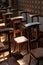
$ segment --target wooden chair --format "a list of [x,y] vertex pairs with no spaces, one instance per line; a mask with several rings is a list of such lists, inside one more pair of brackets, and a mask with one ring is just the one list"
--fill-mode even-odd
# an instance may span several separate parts
[[8,44],[8,47],[4,46],[6,47],[2,50],[0,50],[0,53],[9,51],[9,55],[11,56],[11,49],[10,38],[10,31],[13,31],[13,28],[3,28],[5,29],[0,29],[0,35],[5,34],[7,35],[8,42],[7,46]]
[[18,45],[18,51],[20,54],[21,50],[21,46],[24,46],[26,43],[27,54],[28,52],[28,39],[24,36],[21,36],[14,38],[14,52],[16,48],[16,45]]
[[39,14],[29,14],[30,19],[31,17],[31,22],[34,22],[34,18],[36,17],[38,22],[39,22]]
[[[43,60],[43,48],[38,46],[40,38],[39,33],[39,24],[41,23],[35,22],[31,23],[29,23],[25,25],[27,31],[27,35],[29,40],[29,48],[30,60],[29,65],[30,65],[31,61],[31,57],[37,60],[37,61],[36,65],[39,65],[39,62],[42,58]],[[35,37],[32,36],[32,32],[33,34],[36,28],[36,33]],[[31,49],[31,43],[33,47],[34,44],[34,47],[36,43],[36,48],[34,49],[35,48]],[[32,31],[31,27],[32,29],[33,27],[34,31]]]
[[[16,45],[18,45],[18,50],[20,54],[20,51],[21,51],[21,45],[23,45],[24,46],[26,44],[26,47],[27,47],[27,52],[28,52],[28,39],[25,36],[21,36],[23,35],[22,32],[24,30],[22,29],[22,22],[21,19],[23,18],[23,16],[17,16],[17,17],[14,17],[10,19],[13,21],[13,28],[14,28],[14,52],[16,48]],[[17,35],[18,33],[19,35]],[[16,36],[17,35],[17,36]]]
[[[24,16],[24,20],[21,21],[25,23],[28,23],[28,15],[31,18],[31,22],[34,22],[34,19],[36,17],[38,22],[39,22],[39,14],[32,14],[27,11],[23,11],[19,14]],[[24,15],[25,15],[25,16]]]
[[2,14],[3,16],[3,21],[5,22],[6,26],[7,27],[11,27],[11,23],[10,19],[12,14],[14,13],[11,12],[7,12]]

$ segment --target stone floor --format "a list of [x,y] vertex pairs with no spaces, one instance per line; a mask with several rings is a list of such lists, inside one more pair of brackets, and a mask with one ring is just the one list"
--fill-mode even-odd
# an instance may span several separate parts
[[[28,62],[29,64],[29,53],[28,55],[26,51],[27,50],[21,52],[21,54],[25,56],[24,57],[16,61],[21,65],[29,65]],[[35,65],[36,65],[36,61],[37,62],[34,58],[33,60],[32,58],[31,63],[30,65]],[[43,65],[43,60],[41,60],[39,65]],[[8,52],[4,53],[5,54],[5,56],[8,55]],[[5,57],[5,59],[6,59],[6,58]],[[2,58],[2,60],[3,60],[3,59]],[[0,61],[1,61],[1,60],[0,59]]]
[[[21,59],[16,61],[19,62],[20,65],[29,65],[29,58],[29,54],[27,54]],[[31,58],[31,64],[30,65],[36,65],[36,61],[37,62],[35,59]],[[39,63],[39,65],[43,65],[43,61],[42,59]]]
[[[17,60],[17,62],[21,65],[29,65],[28,62],[29,64],[29,54],[25,55],[22,59]],[[30,65],[35,65],[36,65],[36,61],[37,62],[34,58],[33,60],[32,58],[31,63]],[[41,63],[38,65],[43,65],[43,60],[39,62]]]
[[[24,57],[16,61],[21,65],[30,65],[28,64],[29,62],[29,54],[27,54],[27,52],[25,48],[23,48],[25,49],[21,51],[21,53],[23,56]],[[31,65],[36,65],[36,62],[38,62],[34,59],[31,60]],[[41,60],[39,65],[43,65],[43,59],[42,62]],[[5,53],[4,54],[6,56],[10,53],[7,52]],[[6,58],[2,59],[4,58],[2,58],[0,61],[3,60],[8,58]],[[11,51],[12,50],[11,52],[13,52],[13,47],[12,47]],[[0,56],[3,56],[3,54],[2,55]]]

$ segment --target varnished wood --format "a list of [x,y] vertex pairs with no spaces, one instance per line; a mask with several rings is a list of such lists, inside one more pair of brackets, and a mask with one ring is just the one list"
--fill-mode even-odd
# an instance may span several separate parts
[[[23,17],[24,16],[19,16],[15,17],[12,17],[11,20],[14,30],[14,36],[15,38],[17,33],[18,35],[18,33],[22,35],[22,21],[21,21]],[[17,28],[17,29],[16,30],[16,28]]]
[[[27,52],[28,54],[28,40],[25,36],[22,36],[14,38],[15,45],[17,44],[18,46],[18,50],[19,54],[21,50],[21,45],[25,46],[23,45],[26,44]],[[14,51],[15,49],[15,48],[14,46]]]
[[15,20],[21,19],[25,17],[22,16],[18,16],[16,17],[12,17],[11,19],[12,21]]
[[9,47],[5,49],[1,50],[0,49],[0,53],[4,52],[9,51],[9,55],[11,56],[11,50],[10,39],[10,31],[13,31],[13,28],[3,28],[5,29],[0,29],[0,34],[3,34],[4,33],[8,35],[8,45]]

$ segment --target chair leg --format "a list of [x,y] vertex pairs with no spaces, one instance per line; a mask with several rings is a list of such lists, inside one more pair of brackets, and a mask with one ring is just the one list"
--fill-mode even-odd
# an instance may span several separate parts
[[18,44],[18,51],[20,54],[21,48],[20,46],[22,45]]
[[27,53],[29,53],[28,48],[28,42],[27,45]]
[[38,59],[36,65],[39,65],[39,61]]
[[5,61],[5,56],[3,52],[3,57]]
[[28,65],[32,64],[31,63],[31,57],[30,55],[29,64]]
[[14,41],[14,52],[16,48],[16,43]]

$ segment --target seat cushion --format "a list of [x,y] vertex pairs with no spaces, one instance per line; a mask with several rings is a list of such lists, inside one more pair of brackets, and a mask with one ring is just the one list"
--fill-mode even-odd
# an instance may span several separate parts
[[43,57],[43,48],[37,48],[32,50],[31,49],[31,54],[37,58],[39,58]]
[[19,64],[14,57],[11,57],[6,60],[7,61],[0,62],[0,65],[19,65]]

